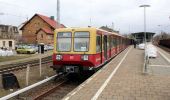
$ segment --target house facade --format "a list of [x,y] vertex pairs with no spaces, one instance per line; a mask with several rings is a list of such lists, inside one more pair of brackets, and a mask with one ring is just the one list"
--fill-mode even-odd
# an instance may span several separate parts
[[[22,30],[22,39],[24,43],[31,44],[35,44],[39,43],[50,44],[54,42],[52,42],[53,40],[54,39],[50,37],[53,37],[53,33],[56,27],[57,23],[54,19],[53,17],[48,17],[43,15],[37,14],[35,14],[30,20],[25,23],[26,24],[22,26],[20,30]],[[61,28],[65,27],[65,26],[61,24],[60,28],[61,26]]]
[[0,48],[13,49],[15,49],[15,45],[18,41],[19,36],[19,32],[18,27],[10,25],[2,25],[1,23],[0,28]]
[[5,49],[12,50],[13,49],[14,51],[15,47],[15,40],[13,39],[0,39],[0,48],[7,48]]
[[36,33],[37,35],[37,42],[38,44],[42,43],[47,44],[53,44],[53,37],[54,39],[53,31],[43,28],[42,28]]

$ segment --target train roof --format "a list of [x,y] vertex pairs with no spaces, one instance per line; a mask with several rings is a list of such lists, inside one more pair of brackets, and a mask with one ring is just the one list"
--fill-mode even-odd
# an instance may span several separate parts
[[83,31],[92,30],[97,30],[105,33],[102,34],[109,35],[114,35],[126,38],[126,37],[123,36],[115,32],[109,32],[105,30],[93,27],[71,27],[69,28],[62,28],[54,30],[56,31],[73,31],[74,30],[81,31],[85,30]]

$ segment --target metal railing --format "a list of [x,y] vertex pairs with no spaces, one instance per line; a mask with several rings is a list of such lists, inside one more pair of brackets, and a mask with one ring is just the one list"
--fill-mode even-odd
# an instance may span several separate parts
[[14,97],[29,90],[34,88],[40,85],[49,81],[62,74],[63,73],[56,75],[55,75],[41,81],[36,83],[24,88],[10,94],[0,98],[0,100],[6,100]]

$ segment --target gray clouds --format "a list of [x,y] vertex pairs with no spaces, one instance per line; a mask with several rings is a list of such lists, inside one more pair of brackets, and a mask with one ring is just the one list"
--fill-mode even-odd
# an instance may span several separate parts
[[[91,24],[92,26],[99,27],[105,25],[111,26],[112,22],[114,22],[115,26],[116,29],[121,31],[123,33],[134,32],[138,32],[143,31],[143,8],[138,7],[142,4],[149,4],[152,6],[149,8],[147,8],[147,30],[153,32],[159,32],[161,28],[162,28],[166,31],[169,32],[170,26],[170,18],[169,20],[170,12],[170,6],[167,4],[170,4],[170,1],[166,0],[60,0],[61,4],[61,23],[62,23],[69,27],[85,27],[89,25],[90,25],[90,18],[92,23]],[[54,15],[55,17],[56,13],[56,0],[0,0],[0,5],[1,7],[0,12],[10,13],[8,15],[0,16],[0,23],[18,25],[24,21],[27,14],[30,17],[37,13],[43,14],[49,16]],[[162,25],[162,27],[159,27],[158,26],[158,25]],[[23,16],[21,17],[17,17],[19,16]]]

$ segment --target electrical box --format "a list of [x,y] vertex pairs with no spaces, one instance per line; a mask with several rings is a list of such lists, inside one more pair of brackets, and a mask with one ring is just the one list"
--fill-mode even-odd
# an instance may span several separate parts
[[12,73],[5,73],[7,74],[2,74],[2,84],[4,89],[12,89],[16,88],[16,89],[20,88],[20,86],[16,76]]

